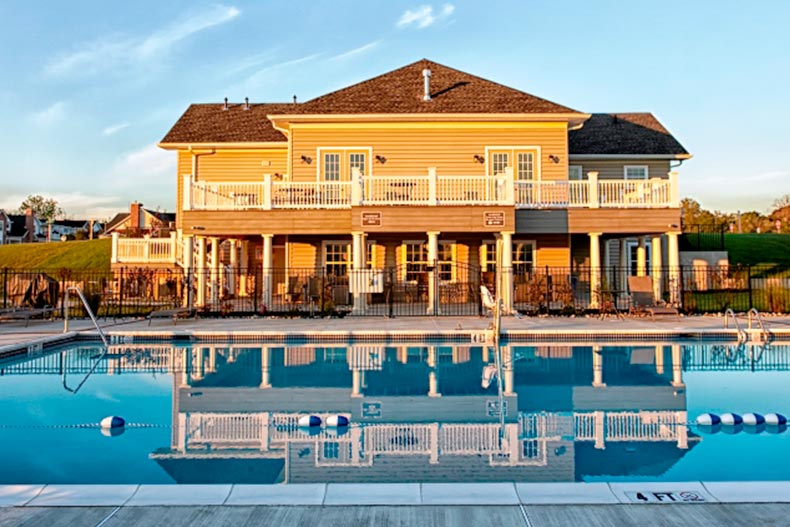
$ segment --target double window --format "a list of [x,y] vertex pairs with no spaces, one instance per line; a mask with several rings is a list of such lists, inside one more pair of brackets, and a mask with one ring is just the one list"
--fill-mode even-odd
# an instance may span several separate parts
[[[428,247],[426,242],[407,242],[403,244],[405,271],[405,280],[416,282],[420,282],[425,273],[428,271],[429,260],[428,255]],[[451,241],[440,241],[437,256],[437,270],[440,281],[449,282],[455,279],[454,273],[455,269],[455,244]]]
[[[347,276],[352,263],[352,243],[344,241],[328,241],[323,243],[323,256],[324,264],[327,275],[334,276]],[[366,249],[366,268],[375,268],[376,264],[376,260],[375,241],[368,241]]]
[[[535,241],[515,241],[512,245],[512,259],[513,273],[517,275],[530,273],[534,267],[534,263]],[[496,250],[496,242],[485,242],[481,248],[481,266],[484,272],[496,272],[497,259]]]
[[319,181],[334,182],[351,181],[354,170],[359,170],[361,177],[366,175],[370,172],[369,161],[369,150],[357,148],[319,148],[319,156],[318,177]]
[[488,174],[495,177],[504,176],[509,168],[513,170],[514,178],[518,181],[531,181],[539,179],[539,172],[537,166],[537,150],[524,147],[496,147],[488,150]]

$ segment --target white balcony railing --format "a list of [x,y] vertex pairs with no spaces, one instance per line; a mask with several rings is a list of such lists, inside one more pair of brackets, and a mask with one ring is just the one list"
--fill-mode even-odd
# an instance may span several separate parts
[[552,209],[575,208],[659,208],[679,206],[677,173],[671,172],[668,179],[655,178],[647,180],[599,180],[597,172],[589,172],[587,180],[534,181],[514,180],[511,169],[501,176],[466,176],[437,174],[436,168],[429,168],[426,175],[382,176],[364,176],[355,170],[350,181],[324,181],[308,182],[274,181],[271,175],[264,175],[262,182],[224,182],[194,181],[191,175],[183,176],[183,210],[228,210],[317,209],[341,209],[364,205],[388,206],[393,205],[486,205],[513,206],[524,209],[537,208]]
[[183,250],[175,232],[171,232],[169,238],[152,238],[148,237],[138,238],[120,238],[117,233],[113,233],[112,240],[112,251],[111,262],[115,264],[166,263],[180,263]]

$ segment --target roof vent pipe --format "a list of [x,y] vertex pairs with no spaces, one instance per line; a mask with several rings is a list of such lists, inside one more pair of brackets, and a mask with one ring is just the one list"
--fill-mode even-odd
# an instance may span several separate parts
[[427,68],[422,71],[424,79],[424,92],[423,101],[430,101],[431,99],[430,90],[430,86],[431,70]]
[[296,105],[297,103],[297,96],[295,95],[293,95],[293,104]]
[[250,108],[249,102],[249,98],[247,97],[245,97],[245,103],[244,110],[249,110]]
[[224,99],[224,103],[223,110],[228,110],[228,99],[226,96]]

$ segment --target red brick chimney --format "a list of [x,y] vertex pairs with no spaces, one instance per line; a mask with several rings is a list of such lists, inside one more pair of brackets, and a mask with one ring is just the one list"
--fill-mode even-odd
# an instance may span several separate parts
[[35,241],[35,236],[36,232],[35,225],[35,214],[31,208],[27,208],[25,211],[25,224],[26,232],[24,242],[31,242]]
[[142,204],[136,201],[130,204],[130,221],[129,228],[132,230],[140,230],[141,226]]

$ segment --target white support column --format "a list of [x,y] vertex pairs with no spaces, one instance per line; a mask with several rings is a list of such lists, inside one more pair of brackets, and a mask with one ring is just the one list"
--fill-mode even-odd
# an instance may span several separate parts
[[429,346],[428,351],[427,363],[429,370],[429,388],[428,397],[441,397],[441,393],[439,393],[438,388],[437,365],[437,350],[436,346]]
[[112,240],[111,257],[111,263],[118,263],[118,253],[119,237],[119,233],[113,232],[111,235]]
[[262,258],[262,274],[261,303],[267,309],[271,309],[272,305],[273,271],[273,234],[262,234],[263,243]]
[[177,247],[178,243],[177,232],[171,230],[170,235],[170,262],[175,264],[177,261]]
[[680,280],[681,278],[679,253],[678,238],[681,233],[677,231],[672,231],[667,233],[668,243],[668,267],[669,271],[668,280],[668,287],[670,294],[670,302],[677,305],[680,301]]
[[229,271],[226,278],[228,291],[235,296],[238,270],[238,248],[236,239],[229,239],[230,251],[230,256]]
[[679,175],[677,171],[672,171],[668,173],[670,186],[670,202],[669,206],[673,208],[680,207],[679,188]]
[[198,236],[198,251],[196,267],[197,281],[197,291],[196,306],[203,307],[206,303],[206,238],[202,236]]
[[628,289],[628,254],[629,250],[626,238],[619,238],[619,259],[618,263],[619,269],[619,280],[618,287],[625,295]]
[[662,251],[661,236],[651,236],[651,271],[654,294],[655,299],[660,300],[662,297]]
[[191,383],[192,354],[192,348],[181,348],[181,380],[180,387],[189,387]]
[[601,282],[601,267],[600,244],[600,237],[602,233],[598,232],[588,233],[590,240],[590,307],[594,309],[598,308],[600,304]]
[[216,368],[217,350],[215,345],[212,345],[209,349],[208,364],[206,370],[210,373],[216,373]]
[[501,281],[501,291],[497,291],[497,300],[502,299],[502,308],[503,314],[508,314],[513,312],[513,298],[514,282],[512,258],[512,253],[513,243],[512,238],[513,232],[503,231],[501,234],[501,261],[500,265]]
[[515,181],[513,167],[505,167],[504,190],[504,195],[499,197],[503,205],[515,205],[516,196]]
[[595,411],[594,414],[594,431],[595,438],[594,449],[605,449],[605,431],[606,417],[605,412],[601,411]]
[[638,239],[637,256],[637,261],[636,263],[637,271],[636,275],[642,277],[647,275],[646,269],[647,269],[646,249],[645,238],[640,236]]
[[[182,179],[182,186],[183,184],[182,193],[182,210],[192,210],[193,206],[193,202],[192,199],[193,195],[192,188],[192,175],[184,175]],[[195,159],[193,155],[193,164]]]
[[352,313],[358,315],[363,315],[366,311],[367,294],[361,291],[365,282],[365,265],[366,259],[365,236],[364,232],[356,231],[352,233],[352,266],[351,277],[353,289],[353,304]]
[[241,240],[240,245],[240,266],[238,279],[239,281],[239,296],[243,297],[247,297],[247,276],[249,272],[249,267],[248,248],[249,242],[246,240]]
[[271,388],[271,380],[270,376],[271,364],[271,351],[269,346],[262,346],[261,351],[261,381],[259,385],[259,389],[264,389]]
[[195,300],[193,296],[194,292],[193,288],[195,283],[194,270],[195,265],[194,258],[194,248],[193,244],[194,240],[193,236],[187,235],[182,238],[183,242],[183,265],[184,271],[187,281],[184,296],[184,305],[188,308],[193,308]]
[[688,449],[688,427],[684,424],[688,422],[688,411],[675,411],[676,419],[676,426],[673,428],[676,430],[677,438],[677,448],[683,450]]
[[600,205],[599,200],[599,191],[598,180],[599,172],[595,171],[591,171],[587,173],[588,179],[589,208],[599,208]]
[[672,386],[679,387],[684,386],[682,375],[682,352],[681,345],[677,344],[673,344],[671,347],[672,367]]
[[211,260],[210,283],[210,301],[213,309],[218,309],[219,299],[220,301],[219,280],[220,259],[219,250],[220,240],[216,237],[210,238],[211,244]]
[[195,348],[195,358],[192,370],[193,370],[192,377],[195,380],[199,381],[203,379],[205,375],[204,363],[205,357],[205,348],[201,347]]
[[147,263],[149,262],[150,254],[150,234],[145,234],[143,237],[144,244],[143,245],[143,261]]
[[262,199],[262,206],[263,210],[271,210],[273,205],[272,201],[273,191],[273,179],[272,174],[263,174]]
[[427,314],[431,315],[435,314],[436,303],[437,299],[436,295],[437,285],[436,281],[437,271],[436,267],[438,264],[438,237],[440,233],[437,231],[432,231],[427,233],[428,237],[428,266],[434,269],[433,271],[428,273],[428,301]]
[[353,167],[351,174],[351,206],[357,206],[362,205],[364,201],[364,180],[361,172],[358,167]]
[[603,381],[603,358],[600,346],[593,346],[592,356],[593,362],[593,380],[592,387],[605,387],[606,385]]

